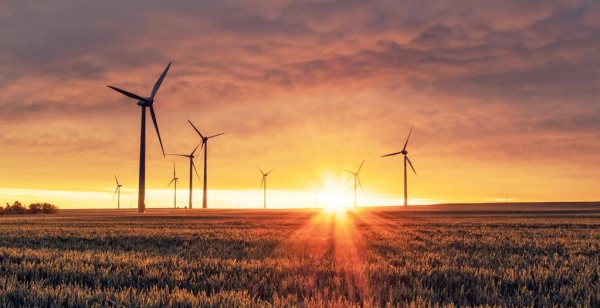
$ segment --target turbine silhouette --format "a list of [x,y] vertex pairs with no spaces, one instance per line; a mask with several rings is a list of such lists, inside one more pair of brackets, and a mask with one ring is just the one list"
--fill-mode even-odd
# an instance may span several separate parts
[[190,172],[189,179],[189,209],[193,209],[192,202],[192,192],[193,184],[192,179],[193,181],[192,174],[192,167],[194,170],[199,180],[200,180],[198,173],[195,166],[194,161],[193,163],[194,154],[200,144],[200,142],[189,155],[183,154],[165,154],[167,155],[176,156],[180,156],[189,158],[190,163],[190,167],[189,174]]
[[204,179],[203,184],[203,208],[206,209],[207,207],[207,151],[208,139],[209,139],[225,134],[223,133],[222,133],[206,137],[200,133],[198,129],[194,126],[190,120],[188,118],[188,121],[201,138],[202,140],[202,146],[204,149],[204,166],[203,175]]
[[[356,209],[357,205],[357,179],[362,191],[362,187],[359,176],[360,171],[365,161],[364,159],[357,171],[358,172],[353,172],[345,169],[345,171],[349,173],[354,176],[354,206]],[[349,176],[346,182],[350,179],[350,176]]]
[[115,194],[113,196],[113,201],[116,194],[117,195],[118,193],[118,209],[120,209],[120,196],[121,186],[123,185],[119,184],[119,183],[117,178],[115,174],[116,187]]
[[139,180],[138,203],[138,212],[142,213],[145,212],[145,143],[146,121],[146,108],[149,108],[152,119],[159,141],[163,155],[164,157],[164,149],[159,131],[153,106],[154,102],[154,98],[160,86],[170,67],[171,63],[170,61],[169,63],[153,87],[150,97],[145,98],[140,96],[118,88],[109,85],[108,87],[128,97],[138,100],[138,105],[142,107],[141,122],[140,154],[139,169]]
[[263,188],[263,182],[264,184],[264,209],[266,209],[266,196],[267,184],[266,179],[270,172],[274,171],[274,169],[270,171],[265,173],[257,166],[262,175],[261,188]]
[[178,179],[176,176],[175,167],[175,163],[173,163],[174,167],[174,171],[172,180],[169,183],[167,187],[169,187],[171,183],[174,183],[174,208],[176,208],[177,201],[175,200],[177,199],[176,196],[177,187]]
[[404,156],[404,206],[407,206],[407,161],[410,166],[415,174],[416,175],[417,174],[410,160],[407,155],[408,153],[406,150],[407,145],[414,126],[412,126],[410,131],[402,151],[384,155],[380,157],[382,157],[393,156],[399,154],[403,154]]

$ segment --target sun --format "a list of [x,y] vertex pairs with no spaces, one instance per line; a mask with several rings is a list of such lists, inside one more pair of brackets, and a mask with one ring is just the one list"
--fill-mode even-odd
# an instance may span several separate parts
[[345,211],[346,207],[345,206],[345,199],[343,195],[338,193],[327,193],[320,196],[320,198],[324,205],[324,210],[328,212],[340,212]]

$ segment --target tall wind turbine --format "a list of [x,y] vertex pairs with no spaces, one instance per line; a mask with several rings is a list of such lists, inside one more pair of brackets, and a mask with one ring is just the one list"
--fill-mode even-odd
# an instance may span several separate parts
[[115,192],[113,196],[113,201],[116,194],[117,195],[118,193],[118,209],[120,209],[120,196],[121,186],[123,185],[119,184],[119,183],[117,178],[115,174],[116,188]]
[[137,104],[142,107],[141,120],[140,154],[139,167],[139,180],[138,203],[138,212],[142,213],[145,212],[145,143],[146,121],[146,108],[149,107],[153,123],[156,130],[163,155],[165,155],[163,146],[159,131],[153,106],[154,102],[154,98],[160,86],[170,67],[171,61],[156,82],[150,95],[151,96],[145,98],[140,96],[115,87],[109,85],[108,87],[128,97],[138,100]]
[[409,158],[408,158],[406,149],[410,136],[412,132],[413,126],[410,131],[405,144],[402,151],[389,154],[381,156],[382,157],[393,156],[399,154],[403,154],[404,156],[404,206],[407,206],[407,161],[410,166],[415,174],[416,175],[417,174]]
[[265,173],[258,167],[257,167],[261,173],[262,175],[261,188],[263,188],[263,182],[264,184],[264,209],[266,209],[266,196],[267,184],[266,179],[269,174],[270,173],[275,170],[272,170],[270,171]]
[[171,183],[174,183],[174,208],[176,208],[176,203],[177,205],[176,198],[177,200],[176,196],[177,188],[178,178],[176,177],[175,166],[175,162],[174,165],[174,171],[172,180],[169,183],[167,187],[169,187]]
[[208,139],[209,139],[225,134],[223,133],[222,133],[206,137],[200,133],[198,129],[194,126],[190,120],[187,120],[190,124],[199,135],[202,139],[202,146],[204,149],[204,171],[203,178],[204,176],[203,187],[203,208],[206,209],[207,207],[207,151]]
[[190,162],[190,167],[189,174],[190,172],[189,179],[189,209],[192,209],[192,183],[193,185],[192,179],[193,181],[192,174],[192,167],[196,173],[196,174],[199,180],[200,179],[193,161],[194,157],[194,154],[200,144],[200,142],[189,155],[183,154],[165,154],[168,155],[177,156],[188,157]]
[[[344,170],[354,176],[354,206],[356,209],[357,205],[357,179],[360,186],[362,191],[362,187],[359,176],[360,171],[365,161],[364,159],[357,171],[358,172],[353,172],[348,170]],[[349,176],[348,180],[350,178]]]

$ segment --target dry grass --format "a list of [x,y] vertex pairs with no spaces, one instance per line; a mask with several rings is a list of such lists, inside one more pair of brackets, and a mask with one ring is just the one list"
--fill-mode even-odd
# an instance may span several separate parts
[[51,217],[0,218],[0,306],[214,306],[304,306],[308,307],[341,306],[600,306],[600,206],[592,204],[562,205],[503,206],[452,206],[407,210],[383,208],[336,214],[310,210],[301,211],[157,210],[141,215],[131,211],[64,211]]

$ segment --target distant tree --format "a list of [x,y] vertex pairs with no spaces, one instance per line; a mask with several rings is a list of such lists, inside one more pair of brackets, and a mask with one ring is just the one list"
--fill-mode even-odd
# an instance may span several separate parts
[[7,202],[7,206],[5,210],[4,209],[4,214],[9,214],[7,215],[14,214],[20,214],[18,215],[24,214],[28,211],[27,210],[19,201],[15,201],[12,205],[9,205]]
[[31,214],[36,214],[41,212],[42,210],[42,204],[38,203],[33,203],[29,205],[29,208],[28,213]]
[[59,208],[56,206],[52,204],[47,203],[43,203],[42,205],[41,203],[42,212],[47,214],[50,213],[55,213],[59,212]]
[[0,215],[12,215],[19,214],[17,215],[26,214],[35,214],[42,213],[46,214],[51,213],[56,213],[60,210],[58,207],[52,204],[46,203],[34,203],[30,204],[27,208],[20,203],[19,201],[15,201],[12,205],[6,202],[6,207],[4,208],[0,205]]

